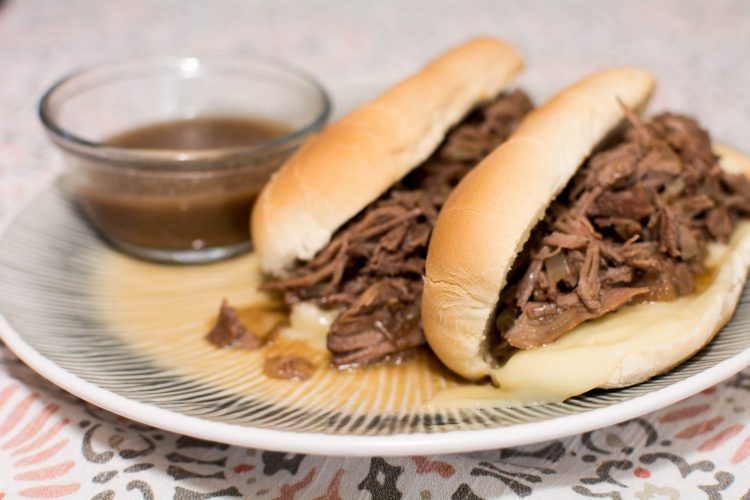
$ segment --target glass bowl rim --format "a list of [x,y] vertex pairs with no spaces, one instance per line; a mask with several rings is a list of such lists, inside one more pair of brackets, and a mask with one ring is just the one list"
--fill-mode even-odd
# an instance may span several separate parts
[[[328,92],[318,79],[305,70],[287,61],[274,57],[254,53],[219,56],[213,55],[169,55],[120,58],[81,66],[55,81],[44,93],[38,102],[38,116],[47,132],[58,146],[75,154],[116,163],[127,163],[130,168],[169,170],[168,163],[178,163],[180,169],[194,164],[199,168],[206,168],[206,164],[232,162],[242,157],[266,155],[297,145],[304,137],[324,126],[331,115],[332,105]],[[212,63],[249,64],[262,64],[297,80],[312,89],[320,108],[313,118],[303,125],[270,140],[246,146],[192,150],[155,149],[120,147],[86,139],[60,126],[52,116],[51,102],[62,88],[68,83],[108,69],[115,70],[120,66],[131,64],[147,67],[150,63],[154,68],[172,69],[178,72],[185,61],[209,67]]]

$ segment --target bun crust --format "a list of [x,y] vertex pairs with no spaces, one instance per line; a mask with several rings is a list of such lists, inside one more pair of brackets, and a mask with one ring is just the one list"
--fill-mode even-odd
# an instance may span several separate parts
[[486,334],[509,269],[528,238],[530,231],[543,216],[549,204],[565,186],[591,151],[625,118],[617,98],[628,107],[642,109],[654,88],[653,76],[640,69],[623,67],[598,72],[570,86],[528,115],[514,134],[468,174],[453,192],[442,209],[431,238],[426,264],[425,284],[422,302],[422,319],[426,337],[432,349],[449,368],[469,379],[479,379],[487,376],[492,365]]
[[327,244],[335,231],[428,157],[439,145],[448,130],[476,105],[499,94],[513,76],[523,68],[522,59],[510,45],[494,38],[477,38],[449,50],[411,77],[399,83],[374,100],[355,110],[306,142],[283,166],[265,187],[256,201],[251,222],[252,239],[264,272],[280,275],[298,259],[308,260]]

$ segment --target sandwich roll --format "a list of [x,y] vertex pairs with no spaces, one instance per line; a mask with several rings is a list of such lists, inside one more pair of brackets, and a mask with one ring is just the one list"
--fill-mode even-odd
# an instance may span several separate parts
[[493,327],[494,313],[509,270],[527,240],[532,229],[542,219],[549,204],[563,189],[585,159],[625,118],[624,111],[618,100],[626,107],[639,109],[646,105],[654,86],[654,80],[647,72],[634,68],[623,67],[602,71],[580,81],[555,96],[528,116],[509,139],[472,170],[455,189],[444,206],[434,229],[428,252],[422,304],[422,319],[426,337],[433,351],[452,370],[469,379],[483,379],[496,364],[489,350],[489,334]]
[[[654,84],[649,75],[636,69],[615,69],[594,74],[566,89],[530,115],[504,144],[467,175],[447,200],[435,226],[427,257],[422,316],[427,340],[440,359],[456,372],[470,379],[491,378],[497,388],[447,389],[430,403],[434,406],[501,406],[560,401],[596,388],[617,388],[637,384],[673,368],[705,346],[732,316],[747,277],[750,258],[750,161],[731,149],[712,146],[709,134],[692,118],[666,112],[644,121],[633,110],[643,108]],[[625,117],[628,127],[618,127]]]
[[259,196],[253,210],[251,225],[252,239],[264,272],[280,276],[290,269],[297,260],[309,260],[329,242],[334,232],[429,156],[444,139],[446,132],[478,104],[495,97],[522,68],[522,59],[510,45],[493,38],[477,38],[449,50],[411,77],[399,83],[374,100],[358,108],[311,139],[279,170]]
[[[743,290],[750,265],[750,221],[741,221],[726,244],[711,244],[706,259],[710,281],[704,290],[666,302],[645,303],[628,306],[594,321],[583,323],[554,342],[535,349],[517,351],[501,366],[489,369],[489,375],[497,389],[483,386],[442,390],[428,403],[431,408],[516,406],[546,402],[558,402],[597,388],[612,389],[633,385],[668,371],[703,348],[731,318]],[[750,159],[738,152],[725,146],[715,146],[715,150],[725,171],[750,177]]]

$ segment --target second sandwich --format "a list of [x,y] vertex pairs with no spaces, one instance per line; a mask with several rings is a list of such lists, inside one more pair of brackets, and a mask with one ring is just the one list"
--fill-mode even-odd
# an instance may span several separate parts
[[562,400],[598,387],[611,388],[633,385],[668,370],[700,350],[731,317],[746,278],[750,257],[750,202],[749,161],[738,154],[712,145],[708,133],[689,117],[664,112],[647,122],[636,115],[645,106],[654,85],[651,75],[636,68],[616,68],[591,75],[564,90],[528,116],[510,139],[473,170],[451,194],[436,224],[427,259],[423,307],[424,328],[431,347],[450,368],[471,380],[490,376],[503,391],[495,397],[529,403]]
[[327,343],[334,366],[349,366],[372,362],[424,344],[420,315],[422,277],[427,246],[438,212],[450,191],[472,167],[504,141],[533,106],[523,92],[502,92],[523,65],[514,49],[497,39],[478,38],[447,51],[415,75],[334,123],[303,146],[282,168],[261,193],[252,213],[252,238],[266,277],[265,290],[282,292],[295,317],[308,316],[308,322],[328,328]]

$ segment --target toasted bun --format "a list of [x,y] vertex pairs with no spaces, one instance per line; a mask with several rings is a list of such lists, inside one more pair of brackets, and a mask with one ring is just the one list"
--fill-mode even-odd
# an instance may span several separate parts
[[634,68],[616,68],[593,74],[562,91],[529,115],[511,137],[468,174],[454,191],[442,209],[432,236],[427,258],[425,284],[422,303],[422,320],[427,339],[434,352],[452,370],[470,379],[479,379],[488,376],[492,363],[488,350],[487,334],[507,273],[533,228],[543,216],[549,204],[565,186],[589,154],[625,118],[617,98],[627,107],[641,109],[650,97],[654,84],[653,78],[647,72]]
[[477,38],[452,49],[437,58],[413,76],[391,88],[379,97],[352,112],[310,140],[283,166],[262,191],[255,205],[251,223],[252,238],[264,272],[280,274],[297,260],[308,260],[327,244],[335,231],[428,157],[438,146],[449,129],[478,104],[499,94],[511,78],[522,69],[522,59],[512,47],[497,39]]

